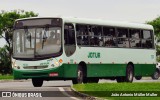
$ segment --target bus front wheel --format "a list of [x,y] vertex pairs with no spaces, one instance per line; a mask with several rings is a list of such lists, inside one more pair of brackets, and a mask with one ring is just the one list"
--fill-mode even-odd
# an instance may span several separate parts
[[36,87],[41,87],[43,84],[43,80],[42,79],[34,78],[33,77],[32,82],[33,86]]

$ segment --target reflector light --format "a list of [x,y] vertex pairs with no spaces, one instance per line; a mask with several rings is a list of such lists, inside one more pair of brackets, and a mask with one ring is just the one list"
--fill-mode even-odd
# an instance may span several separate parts
[[61,59],[58,61],[61,63],[64,61]]
[[58,73],[53,72],[49,74],[50,77],[57,76],[58,76]]

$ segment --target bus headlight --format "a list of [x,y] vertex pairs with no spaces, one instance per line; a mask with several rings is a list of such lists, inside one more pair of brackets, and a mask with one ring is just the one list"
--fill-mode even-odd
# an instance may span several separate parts
[[57,60],[59,59],[54,59],[52,64],[50,65],[53,67],[59,67],[63,61],[62,59]]
[[20,66],[16,65],[18,64],[13,63],[12,68],[15,68],[20,69]]
[[12,65],[13,68],[17,68],[17,65],[15,64]]
[[54,61],[54,66],[52,67],[58,67],[60,65],[58,61]]
[[12,62],[12,68],[15,68],[17,66],[16,63]]
[[59,63],[57,62],[54,63],[56,64],[54,65],[59,66]]

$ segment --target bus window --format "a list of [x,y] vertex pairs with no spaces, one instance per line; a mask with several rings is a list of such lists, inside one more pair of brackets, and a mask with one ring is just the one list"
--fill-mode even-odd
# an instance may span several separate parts
[[102,27],[100,26],[89,26],[89,29],[92,29],[90,30],[89,31],[90,35],[90,45],[93,46],[103,46],[102,33]]
[[129,30],[130,44],[131,48],[141,48],[141,44],[140,35],[140,30],[132,29]]
[[104,38],[103,36],[104,46],[109,47],[115,47],[116,45],[116,41],[115,28],[109,27],[103,27],[103,32]]
[[142,42],[142,47],[145,48],[153,48],[153,43],[152,38],[151,31],[147,30],[143,30],[141,34]]
[[117,43],[118,47],[122,47],[127,48],[129,47],[129,43],[128,34],[128,29],[121,28],[117,28],[117,39],[118,45]]
[[89,36],[88,29],[87,25],[76,25],[77,39],[77,44],[80,45],[89,45]]
[[72,55],[75,51],[76,50],[75,37],[75,33],[73,24],[65,24],[64,29],[64,44],[66,56],[68,56],[68,57]]

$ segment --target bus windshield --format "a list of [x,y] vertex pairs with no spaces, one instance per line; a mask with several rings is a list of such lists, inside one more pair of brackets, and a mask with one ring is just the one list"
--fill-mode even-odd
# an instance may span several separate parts
[[30,27],[18,28],[14,30],[13,37],[13,57],[20,58],[37,58],[48,57],[52,57],[57,54],[60,53],[61,49],[61,27],[55,27],[57,26],[51,27],[53,26],[47,27],[43,26],[45,27],[33,26],[35,27]]

